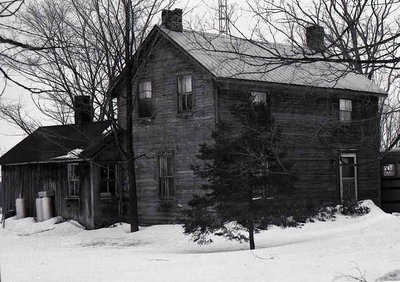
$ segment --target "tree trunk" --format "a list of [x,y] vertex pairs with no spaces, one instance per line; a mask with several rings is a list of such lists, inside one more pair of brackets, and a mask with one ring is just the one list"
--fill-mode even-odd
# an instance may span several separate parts
[[129,204],[130,218],[131,232],[135,232],[139,230],[138,210],[137,197],[136,179],[135,170],[134,155],[133,146],[133,124],[132,119],[133,107],[132,86],[132,66],[131,62],[127,62],[127,76],[126,83],[127,115],[125,135],[126,153],[126,162],[128,182],[129,192]]
[[[127,170],[128,168],[127,176],[128,174],[129,196],[130,218],[131,233],[132,232],[140,231],[139,230],[138,207],[137,204],[137,194],[136,183],[135,168],[133,159],[129,160],[128,159]],[[132,155],[133,157],[133,153],[132,151]]]
[[132,119],[133,109],[132,85],[133,71],[132,53],[131,38],[132,34],[131,9],[132,5],[131,0],[123,0],[125,12],[125,32],[126,32],[124,40],[125,50],[126,72],[126,79],[125,83],[126,93],[126,125],[125,134],[126,156],[125,160],[126,162],[129,192],[129,204],[130,218],[131,232],[135,232],[139,230],[137,195],[136,181],[133,146],[133,123]]
[[250,250],[254,250],[255,249],[254,232],[254,223],[252,222],[251,221],[248,227],[249,237]]

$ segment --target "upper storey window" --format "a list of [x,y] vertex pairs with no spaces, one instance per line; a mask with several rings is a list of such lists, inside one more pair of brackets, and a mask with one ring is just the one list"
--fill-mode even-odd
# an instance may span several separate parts
[[254,103],[262,103],[266,104],[267,100],[267,93],[265,92],[260,92],[252,91],[250,97],[251,101]]
[[383,176],[386,177],[391,177],[396,175],[396,164],[392,163],[394,164],[385,164],[383,167]]
[[346,99],[339,99],[339,120],[342,121],[351,121],[352,119],[352,100]]
[[151,81],[143,81],[139,83],[138,108],[138,116],[139,118],[150,117],[153,115],[152,94],[152,86]]
[[188,112],[192,111],[193,106],[192,99],[192,76],[190,75],[181,75],[183,76],[178,76],[178,112],[181,113]]

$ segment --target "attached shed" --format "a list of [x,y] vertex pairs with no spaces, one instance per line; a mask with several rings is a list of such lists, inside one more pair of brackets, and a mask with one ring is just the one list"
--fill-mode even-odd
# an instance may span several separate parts
[[28,216],[36,216],[35,201],[40,191],[50,191],[54,196],[53,200],[55,215],[68,219],[76,220],[88,228],[95,228],[109,225],[117,221],[121,221],[123,216],[122,205],[122,193],[118,175],[120,167],[118,160],[118,150],[110,128],[111,122],[91,122],[76,116],[77,124],[40,127],[0,158],[0,164],[2,168],[2,177],[4,192],[3,207],[6,211],[15,210],[15,204],[16,198],[21,197],[25,200]]

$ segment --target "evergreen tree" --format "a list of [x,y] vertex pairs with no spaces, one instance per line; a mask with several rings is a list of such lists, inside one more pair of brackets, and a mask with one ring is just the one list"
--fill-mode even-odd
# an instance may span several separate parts
[[271,223],[288,224],[287,217],[292,214],[292,221],[296,221],[301,218],[297,214],[304,214],[304,204],[300,210],[293,205],[294,193],[292,186],[293,176],[290,172],[290,168],[284,160],[284,142],[274,120],[271,116],[265,103],[255,103],[251,101],[232,108],[233,119],[229,122],[221,122],[213,133],[214,143],[201,145],[198,157],[204,164],[193,167],[195,174],[206,180],[207,184],[203,185],[204,194],[195,196],[189,203],[189,209],[185,210],[184,229],[185,234],[191,234],[196,242],[203,244],[213,242],[208,238],[210,234],[224,236],[231,240],[248,241],[251,249],[255,249],[254,234],[260,227],[265,227]]

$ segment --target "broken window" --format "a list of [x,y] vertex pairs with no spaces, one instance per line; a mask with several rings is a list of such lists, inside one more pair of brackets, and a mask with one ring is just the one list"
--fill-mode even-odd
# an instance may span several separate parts
[[79,169],[78,171],[79,165],[76,163],[72,163],[67,165],[68,185],[68,197],[79,197]]
[[152,86],[151,81],[143,81],[139,83],[138,106],[138,116],[139,118],[152,117],[153,113],[152,96]]
[[115,164],[102,164],[100,168],[100,177],[101,181],[100,186],[100,196],[104,197],[108,197],[117,195],[117,165]]
[[167,197],[174,196],[175,192],[174,183],[175,174],[174,176],[174,156],[171,154],[165,153],[161,155],[160,155],[158,159],[159,165],[159,193],[161,197]]
[[351,121],[352,119],[352,100],[344,99],[339,99],[339,120],[342,121]]
[[178,112],[181,113],[187,112],[191,111],[193,106],[192,99],[192,76],[190,75],[185,75],[181,76],[178,76]]

